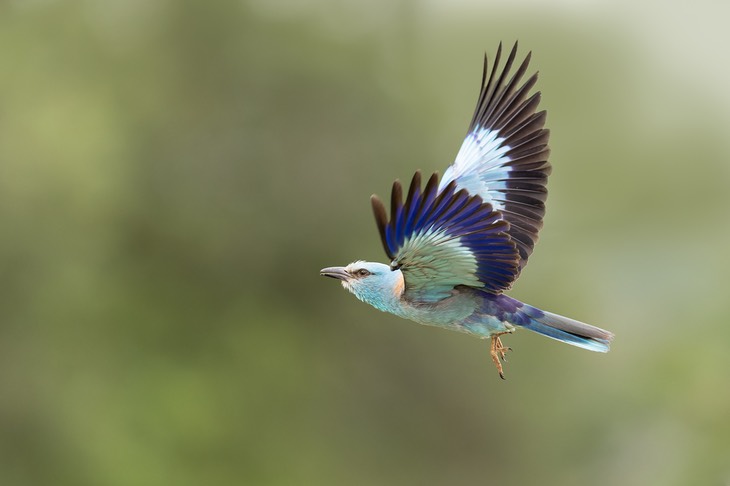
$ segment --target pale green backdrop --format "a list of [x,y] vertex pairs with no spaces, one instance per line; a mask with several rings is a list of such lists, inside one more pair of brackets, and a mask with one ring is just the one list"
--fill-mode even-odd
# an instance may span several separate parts
[[[730,485],[730,82],[728,10],[721,2],[597,2],[277,1],[95,1],[13,0],[0,6],[0,485],[503,485]],[[548,213],[540,244],[512,295],[538,306],[613,330],[617,337],[610,355],[593,354],[522,331],[508,338],[507,382],[498,379],[483,341],[402,321],[366,307],[317,270],[357,259],[384,260],[368,201],[371,193],[387,194],[393,178],[409,179],[415,169],[443,170],[456,154],[476,101],[483,53],[516,39],[534,54],[554,149]]]

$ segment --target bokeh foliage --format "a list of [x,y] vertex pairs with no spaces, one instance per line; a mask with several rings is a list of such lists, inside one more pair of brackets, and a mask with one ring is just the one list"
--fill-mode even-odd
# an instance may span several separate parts
[[[728,307],[730,144],[726,135],[730,106],[707,79],[730,79],[720,62],[730,38],[715,36],[697,56],[663,63],[625,11],[494,6],[460,4],[451,10],[428,2],[20,1],[0,3],[0,269],[0,485],[366,484],[639,485],[722,484],[730,479],[730,311]],[[546,227],[532,261],[512,294],[533,304],[614,330],[618,337],[610,355],[595,355],[522,332],[507,339],[512,348],[504,384],[496,377],[484,343],[461,335],[414,326],[366,307],[317,274],[317,269],[358,259],[383,260],[367,199],[373,191],[384,195],[394,178],[408,179],[416,168],[442,171],[455,155],[476,98],[483,51],[516,39],[533,52],[551,128],[554,167]],[[676,35],[689,37],[715,25],[710,11]],[[647,32],[667,19],[645,19]]]

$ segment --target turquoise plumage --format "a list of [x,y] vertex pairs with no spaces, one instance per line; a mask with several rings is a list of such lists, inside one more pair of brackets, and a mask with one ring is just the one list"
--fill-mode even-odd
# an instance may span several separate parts
[[529,94],[537,80],[537,73],[521,83],[530,61],[530,53],[510,76],[517,50],[516,42],[498,76],[502,44],[498,48],[493,69],[489,69],[486,55],[479,99],[467,135],[457,156],[440,181],[434,173],[422,188],[421,172],[415,173],[404,199],[401,182],[393,183],[390,217],[378,196],[372,196],[371,201],[382,243],[391,264],[358,261],[343,267],[330,267],[320,270],[321,275],[336,278],[359,299],[379,309],[419,323],[463,332],[491,340],[490,353],[500,375],[504,379],[502,362],[508,349],[502,345],[500,336],[522,327],[554,339],[594,351],[607,352],[613,335],[608,331],[532,307],[504,294],[519,276],[534,248],[545,212],[546,186],[551,167],[548,161],[548,130],[544,128],[546,112],[537,112],[541,93]]

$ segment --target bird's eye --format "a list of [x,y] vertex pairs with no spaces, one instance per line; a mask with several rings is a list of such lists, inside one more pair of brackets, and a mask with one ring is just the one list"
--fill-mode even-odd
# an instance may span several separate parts
[[365,277],[371,275],[371,272],[363,268],[356,271],[355,274],[359,277]]

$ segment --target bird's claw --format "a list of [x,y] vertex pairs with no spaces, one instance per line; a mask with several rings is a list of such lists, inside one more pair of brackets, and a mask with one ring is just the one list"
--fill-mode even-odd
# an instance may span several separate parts
[[503,345],[499,337],[499,334],[491,337],[490,354],[499,374],[500,378],[504,380],[505,378],[502,365],[502,361],[506,362],[506,353],[512,349]]

